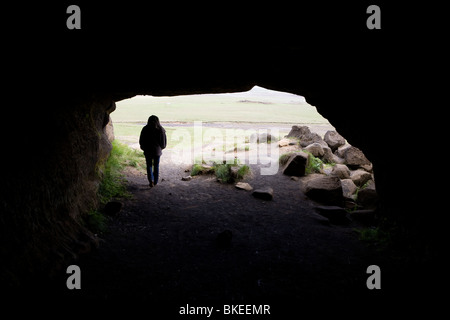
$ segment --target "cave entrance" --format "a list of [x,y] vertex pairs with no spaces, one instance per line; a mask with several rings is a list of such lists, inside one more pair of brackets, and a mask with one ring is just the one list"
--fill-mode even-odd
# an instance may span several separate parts
[[[328,121],[317,112],[316,108],[308,104],[302,96],[267,89],[257,86],[247,92],[160,97],[146,96],[139,96],[118,102],[116,111],[111,116],[114,126],[116,139],[135,149],[139,149],[138,141],[140,132],[151,114],[156,114],[167,131],[168,143],[166,151],[174,164],[197,164],[222,160],[228,163],[235,161],[250,164],[277,162],[281,152],[287,152],[294,148],[279,149],[277,144],[272,143],[283,139],[291,130],[293,125],[308,127],[322,137],[327,130],[335,130]],[[259,135],[268,135],[273,150],[266,150],[259,145]],[[274,174],[278,171],[268,170]]]
[[[160,165],[160,181],[156,187],[149,187],[145,170],[128,167],[125,173],[133,198],[125,202],[118,216],[110,221],[109,232],[102,235],[108,244],[103,249],[102,256],[107,257],[109,269],[99,268],[89,271],[90,278],[86,282],[92,284],[93,296],[107,292],[109,297],[120,296],[125,288],[129,296],[137,299],[188,300],[243,301],[267,297],[317,299],[325,295],[341,297],[343,278],[348,296],[358,296],[366,281],[364,271],[375,260],[367,261],[367,249],[354,233],[352,225],[338,225],[338,221],[317,212],[318,204],[301,190],[305,178],[327,176],[327,174],[312,173],[295,179],[283,172],[281,167],[270,174],[263,174],[261,169],[272,167],[267,159],[279,164],[283,154],[294,153],[294,158],[300,151],[302,138],[285,140],[286,144],[280,144],[293,129],[293,125],[303,128],[307,127],[322,138],[326,131],[335,129],[300,96],[255,87],[248,92],[225,94],[160,97],[138,97],[118,102],[116,111],[111,114],[116,139],[139,151],[139,134],[151,114],[158,116],[167,132],[168,146],[163,152]],[[237,178],[240,182],[249,184],[249,188],[236,188],[236,181],[228,183],[218,174],[219,168],[231,171],[234,164],[250,166],[250,173]],[[232,156],[230,166],[220,158],[214,172],[194,175],[194,167],[198,165],[200,171],[207,168],[210,155],[222,157]],[[254,148],[259,157],[255,163],[248,155]],[[122,275],[110,282],[110,272]],[[342,210],[332,214],[342,215]],[[268,134],[275,136],[268,141]]]
[[[302,190],[309,198],[325,205],[333,205],[342,207],[337,216],[346,217],[345,210],[376,208],[378,199],[376,192],[371,162],[367,159],[361,150],[350,145],[316,109],[305,101],[304,97],[294,94],[266,89],[255,85],[250,91],[236,93],[188,95],[155,97],[151,96],[138,96],[118,102],[116,111],[111,114],[116,139],[134,149],[143,156],[139,143],[140,133],[150,115],[157,115],[166,130],[168,143],[161,160],[162,173],[160,177],[164,180],[164,173],[176,168],[183,168],[184,177],[176,176],[173,172],[170,180],[178,179],[189,180],[193,177],[205,173],[214,173],[220,182],[236,182],[244,179],[245,174],[251,173],[253,177],[282,175],[279,171],[297,181],[300,177]],[[140,175],[146,175],[145,170],[142,164]],[[369,215],[369,221],[373,219],[373,209]],[[326,217],[330,218],[330,212],[325,212]]]

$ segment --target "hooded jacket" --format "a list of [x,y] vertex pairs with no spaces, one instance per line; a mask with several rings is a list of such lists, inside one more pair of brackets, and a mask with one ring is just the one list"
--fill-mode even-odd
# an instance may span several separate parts
[[142,129],[139,141],[140,147],[144,152],[145,155],[150,156],[162,156],[162,150],[166,148],[167,143],[167,139],[165,129],[160,125],[158,129],[148,124]]

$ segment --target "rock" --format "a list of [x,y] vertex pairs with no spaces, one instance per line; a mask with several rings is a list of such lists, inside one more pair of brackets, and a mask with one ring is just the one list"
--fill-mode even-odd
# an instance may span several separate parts
[[344,158],[345,157],[345,153],[346,153],[348,149],[352,147],[350,144],[345,144],[347,145],[340,146],[335,152],[334,150],[334,154],[340,158]]
[[353,198],[356,198],[354,194],[351,198],[344,198],[344,200],[343,207],[350,210],[355,210],[359,207],[356,202]]
[[306,134],[301,137],[300,138],[300,146],[305,147],[313,143],[317,143],[323,140],[322,139],[317,133],[309,133],[307,134]]
[[252,195],[256,198],[258,198],[264,200],[272,200],[273,198],[273,189],[270,187],[265,187],[263,188],[257,189],[252,192]]
[[236,183],[235,187],[238,189],[249,191],[253,190],[253,187],[248,183],[243,182],[239,182],[237,183]]
[[277,140],[276,137],[270,134],[266,133],[253,133],[250,137],[249,141],[251,142],[249,143],[271,143],[276,141]]
[[309,127],[305,126],[292,126],[292,127],[289,133],[286,137],[287,138],[295,138],[299,139],[303,136],[307,134],[311,133]]
[[321,157],[324,155],[324,151],[322,146],[321,144],[316,142],[317,143],[313,143],[304,148],[304,150],[310,152],[313,156],[317,157]]
[[283,169],[283,174],[293,176],[304,176],[305,174],[305,170],[308,163],[309,155],[304,152],[299,152],[292,155],[291,156],[287,162]]
[[189,175],[189,176],[184,177],[183,176],[181,180],[184,181],[190,181],[192,178],[193,177]]
[[331,174],[339,178],[340,179],[349,179],[350,177],[350,170],[346,165],[342,164],[336,164],[333,168]]
[[309,212],[308,215],[312,217],[311,218],[320,224],[328,226],[330,225],[330,220],[324,216],[319,214],[315,212]]
[[350,175],[351,180],[359,187],[361,187],[367,182],[372,179],[372,175],[366,171],[361,169],[357,169],[359,170],[352,171]]
[[105,133],[108,140],[112,143],[113,140],[115,140],[114,129],[114,128],[111,117],[109,115],[109,120],[105,128]]
[[322,147],[322,149],[324,152],[324,153],[322,157],[322,161],[325,163],[331,163],[335,162],[333,160],[334,153],[333,155],[331,148],[327,147]]
[[121,202],[115,201],[111,201],[106,204],[103,211],[104,211],[104,214],[110,216],[116,216],[120,211],[123,205]]
[[373,166],[371,162],[370,164],[368,164],[360,165],[360,168],[368,172],[373,173]]
[[344,164],[345,160],[344,159],[339,157],[331,151],[331,147],[330,149],[327,145],[326,147],[322,147],[324,151],[324,154],[322,158],[322,161],[326,163],[343,164]]
[[230,169],[230,174],[232,178],[232,179],[237,180],[239,177],[239,171],[240,167],[238,166],[231,166]]
[[321,175],[322,174],[312,174],[307,177],[308,178],[303,180],[303,190],[306,195],[315,201],[330,205],[341,205],[343,198],[343,194],[341,182],[338,177]]
[[350,222],[349,218],[347,217],[348,213],[344,208],[337,206],[319,206],[315,208],[318,213],[328,219],[330,223],[335,224],[346,224]]
[[357,187],[354,182],[350,179],[342,179],[341,182],[343,193],[343,197],[345,198],[349,198],[353,199],[352,197],[355,193],[357,191]]
[[331,149],[333,151],[337,150],[339,147],[345,145],[345,140],[340,134],[335,131],[331,130],[330,130],[326,132],[324,136],[324,140],[328,145]]
[[373,208],[377,206],[378,202],[378,195],[375,189],[375,184],[371,180],[366,188],[359,190],[357,198],[357,203],[363,207],[366,208]]
[[370,162],[365,156],[361,150],[355,147],[352,146],[346,150],[343,157],[345,161],[346,164],[351,167],[358,167],[371,164]]
[[224,231],[218,234],[216,239],[216,243],[218,247],[222,248],[226,248],[231,246],[232,238],[232,232],[229,230],[224,230]]
[[287,138],[284,138],[278,141],[278,146],[280,147],[284,147],[290,145],[291,141],[291,140]]
[[300,146],[305,147],[313,143],[322,141],[322,138],[316,133],[312,133],[308,127],[306,126],[293,126],[290,131],[286,138],[295,138],[300,140]]

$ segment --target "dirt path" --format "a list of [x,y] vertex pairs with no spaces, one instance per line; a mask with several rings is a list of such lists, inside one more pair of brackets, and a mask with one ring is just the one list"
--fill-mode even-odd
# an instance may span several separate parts
[[[319,301],[348,301],[370,293],[365,285],[367,277],[366,270],[367,266],[374,263],[365,244],[359,241],[353,229],[354,225],[345,226],[323,225],[313,210],[315,203],[307,199],[300,191],[300,183],[280,173],[269,176],[259,176],[257,166],[252,166],[253,176],[245,180],[255,188],[269,186],[274,189],[274,200],[262,201],[251,196],[251,192],[236,189],[233,185],[220,184],[213,176],[200,176],[188,181],[182,181],[181,177],[187,175],[184,168],[171,164],[167,152],[161,159],[161,182],[150,190],[145,175],[141,172],[128,171],[129,190],[134,194],[133,199],[124,201],[123,210],[110,223],[108,232],[102,236],[104,240],[97,251],[81,259],[80,268],[84,271],[82,297],[99,301],[132,301],[142,303],[172,302],[176,304],[197,303],[245,303],[251,301],[261,303],[300,301],[306,304]],[[228,248],[219,248],[216,243],[217,234],[227,229],[232,231],[232,245]]]

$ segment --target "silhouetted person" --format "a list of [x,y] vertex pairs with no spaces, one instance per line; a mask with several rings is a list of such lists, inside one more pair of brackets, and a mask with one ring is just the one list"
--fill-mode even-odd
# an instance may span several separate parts
[[167,143],[167,139],[166,135],[165,130],[161,125],[157,116],[153,115],[149,117],[147,125],[143,128],[141,132],[139,141],[140,147],[143,151],[146,159],[147,167],[147,175],[150,187],[157,185],[159,177],[159,169],[160,157],[162,154],[162,150],[166,147]]

